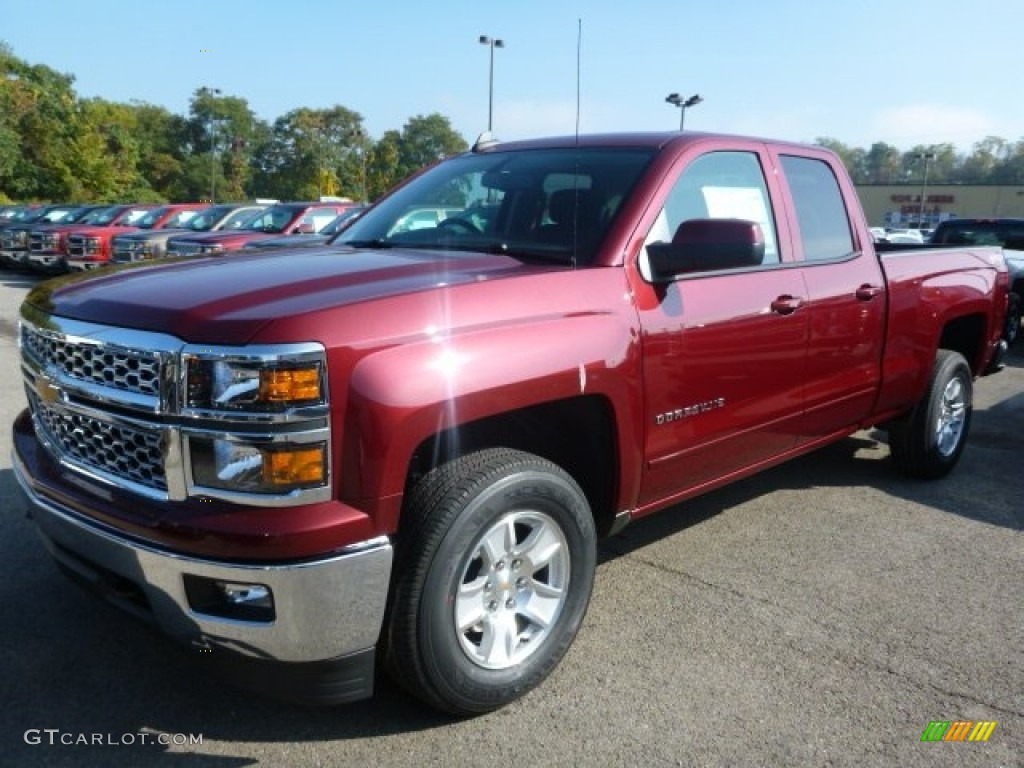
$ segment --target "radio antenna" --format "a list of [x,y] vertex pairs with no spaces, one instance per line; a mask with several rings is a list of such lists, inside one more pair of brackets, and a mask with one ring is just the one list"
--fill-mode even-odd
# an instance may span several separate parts
[[576,156],[574,160],[573,192],[574,196],[573,215],[573,225],[572,229],[573,235],[571,265],[574,270],[577,266],[578,231],[579,219],[579,202],[580,198],[579,181],[579,144],[580,122],[580,103],[581,55],[582,20],[579,16],[578,21],[577,48],[576,91],[575,145],[576,149]]
[[581,51],[582,29],[582,19],[578,17],[577,54],[576,89],[576,120],[575,131],[577,142],[578,142],[580,127],[580,104],[581,82]]

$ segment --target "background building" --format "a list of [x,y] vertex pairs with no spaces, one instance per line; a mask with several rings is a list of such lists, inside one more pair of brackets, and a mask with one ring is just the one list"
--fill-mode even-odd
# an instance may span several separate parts
[[[1009,217],[1024,218],[1024,185],[950,185],[938,184],[924,189],[924,227],[933,227],[940,221],[951,218],[986,218]],[[866,218],[871,226],[917,227],[922,213],[921,197],[922,189],[920,184],[884,185],[869,184],[856,186]]]

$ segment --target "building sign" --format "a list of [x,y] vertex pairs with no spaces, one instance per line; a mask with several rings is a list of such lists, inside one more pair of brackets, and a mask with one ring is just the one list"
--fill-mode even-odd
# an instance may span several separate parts
[[[950,204],[955,202],[955,196],[947,194],[938,194],[934,195],[927,195],[925,200],[926,204],[941,204],[943,203]],[[920,206],[921,200],[921,195],[898,194],[890,196],[890,200],[895,203],[914,203]]]

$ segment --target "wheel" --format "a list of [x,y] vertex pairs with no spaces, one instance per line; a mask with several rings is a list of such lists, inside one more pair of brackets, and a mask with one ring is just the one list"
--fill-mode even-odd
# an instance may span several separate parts
[[458,459],[430,471],[408,496],[396,556],[396,576],[386,629],[384,664],[393,678],[415,695],[442,710],[459,715],[479,714],[497,709],[528,692],[548,676],[570,647],[588,607],[596,563],[596,535],[592,515],[582,490],[569,475],[555,465],[534,455],[506,449],[488,449]]
[[1010,347],[1016,342],[1020,334],[1022,318],[1022,300],[1020,296],[1014,293],[1010,293],[1004,327],[1003,338]]
[[447,218],[438,223],[437,228],[439,232],[445,232],[449,231],[453,234],[468,234],[475,235],[482,234],[481,230],[471,221],[463,218]]
[[924,478],[937,478],[947,475],[960,459],[968,434],[972,410],[972,376],[970,368],[962,355],[953,351],[940,349],[937,354],[925,394],[907,418],[893,422],[890,427],[889,441],[891,454],[897,466],[908,475]]

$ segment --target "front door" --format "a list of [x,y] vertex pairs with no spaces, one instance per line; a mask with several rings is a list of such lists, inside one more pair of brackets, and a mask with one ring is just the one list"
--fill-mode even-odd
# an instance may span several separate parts
[[660,285],[641,279],[635,289],[642,331],[645,401],[645,470],[638,508],[639,514],[762,464],[796,447],[802,418],[808,335],[806,292],[801,268],[783,253],[764,168],[769,165],[765,149],[753,144],[749,151],[708,152],[686,163],[671,189],[640,254],[639,274],[649,273],[644,264],[647,246],[671,242],[679,224],[690,219],[739,218],[759,224],[766,244],[760,265],[704,269]]

